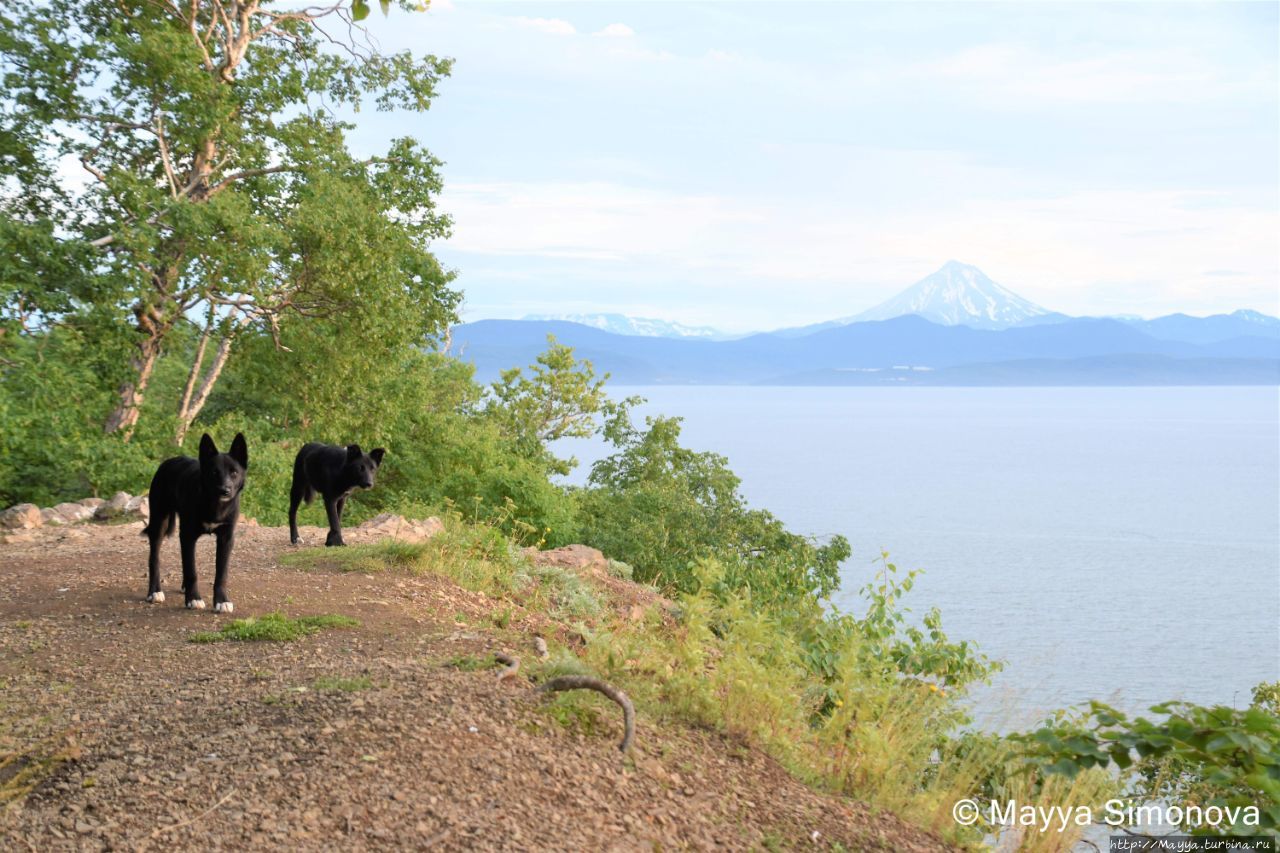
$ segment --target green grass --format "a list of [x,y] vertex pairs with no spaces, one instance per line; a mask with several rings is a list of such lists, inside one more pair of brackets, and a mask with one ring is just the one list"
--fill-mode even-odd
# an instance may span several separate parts
[[310,548],[286,554],[281,559],[282,564],[305,569],[335,569],[342,572],[373,574],[389,569],[413,569],[421,560],[426,552],[428,543],[411,543],[393,539],[384,539],[373,543],[353,545],[342,548]]
[[0,750],[0,809],[24,798],[64,763],[80,757],[80,751],[67,737],[67,733],[46,738],[22,750],[12,752]]
[[554,619],[567,620],[598,617],[605,610],[604,606],[594,587],[570,569],[552,565],[532,565],[517,575],[517,588],[532,594],[535,605]]
[[468,672],[494,668],[498,664],[493,655],[480,656],[461,654],[444,661],[444,666]]
[[357,627],[360,623],[356,620],[342,615],[328,614],[291,618],[276,612],[264,616],[233,620],[218,631],[196,632],[189,637],[189,641],[195,643],[210,643],[230,640],[252,642],[268,641],[279,642],[293,641],[325,629]]
[[[412,543],[389,539],[343,548],[310,548],[286,555],[281,562],[306,570],[313,569],[374,574],[391,570],[421,575],[428,574],[448,577],[466,589],[498,598],[512,599],[558,619],[588,619],[598,617],[606,609],[594,588],[571,570],[555,566],[531,564],[498,528],[481,523],[470,523],[453,514],[444,516],[444,530],[424,542]],[[616,572],[624,575],[630,568],[619,562]],[[463,615],[458,621],[471,622]]]
[[313,689],[318,691],[333,692],[356,692],[369,689],[373,686],[370,678],[364,677],[346,678],[335,676],[320,676],[313,684]]
[[616,706],[610,705],[594,693],[579,692],[557,694],[540,706],[543,713],[559,726],[569,732],[590,738],[599,735],[603,726],[601,709],[607,706],[616,713]]

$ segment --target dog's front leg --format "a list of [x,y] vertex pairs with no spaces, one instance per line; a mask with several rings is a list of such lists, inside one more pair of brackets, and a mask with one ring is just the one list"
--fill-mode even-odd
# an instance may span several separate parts
[[205,609],[205,603],[198,589],[198,582],[195,565],[195,554],[198,535],[183,529],[179,534],[183,574],[183,587],[185,599],[185,606],[189,609]]
[[214,588],[214,611],[218,613],[233,613],[234,606],[227,596],[226,585],[230,555],[234,544],[235,528],[235,521],[218,528],[215,533],[216,543],[216,570]]
[[326,546],[341,546],[346,545],[342,538],[341,521],[340,498],[330,498],[325,496],[325,506],[329,527],[329,532],[326,539]]

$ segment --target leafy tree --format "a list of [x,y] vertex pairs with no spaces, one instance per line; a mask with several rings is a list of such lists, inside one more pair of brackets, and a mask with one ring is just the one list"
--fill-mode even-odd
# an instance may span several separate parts
[[[246,342],[251,354],[233,365],[202,418],[217,435],[245,431],[254,453],[253,482],[244,499],[245,512],[273,525],[284,522],[294,455],[304,441],[351,442],[388,448],[375,490],[355,495],[348,509],[353,521],[384,510],[419,516],[440,512],[450,503],[467,517],[493,521],[510,532],[525,532],[531,527],[552,544],[569,544],[577,533],[573,505],[564,488],[549,481],[543,461],[525,456],[494,421],[478,412],[485,389],[474,381],[472,365],[409,345],[386,350],[371,345],[328,371],[323,368],[330,355],[325,322],[299,324],[298,333],[316,336],[311,346],[300,347],[289,324],[281,329],[293,352],[277,351],[266,334]],[[319,360],[315,362],[299,357],[305,352]]]
[[[55,0],[12,4],[0,17],[0,68],[8,96],[0,115],[0,204],[5,214],[0,288],[7,334],[42,327],[76,312],[98,311],[130,324],[132,334],[114,405],[105,418],[105,431],[133,435],[158,362],[174,334],[187,324],[197,327],[186,377],[172,404],[178,441],[211,396],[235,343],[251,333],[266,334],[283,348],[282,327],[289,319],[327,317],[337,329],[356,319],[362,333],[385,331],[394,320],[426,340],[451,321],[458,297],[426,247],[447,232],[449,220],[435,210],[439,163],[412,138],[394,140],[383,155],[360,160],[347,149],[348,124],[335,113],[372,99],[377,109],[427,110],[450,61],[373,51],[355,20],[367,14],[367,4],[279,9],[260,0]],[[84,187],[69,187],[57,174],[61,164],[77,162],[87,177]]]
[[575,360],[572,348],[558,344],[553,335],[548,335],[548,349],[538,357],[527,373],[519,367],[503,371],[500,379],[490,386],[483,413],[509,437],[526,457],[543,461],[551,473],[565,475],[577,464],[575,459],[559,459],[551,453],[549,445],[563,438],[587,438],[599,432],[598,417],[609,418],[635,401],[612,402],[603,388],[609,376],[597,377],[590,362]]
[[851,554],[847,541],[839,535],[823,546],[792,533],[767,511],[748,508],[738,489],[740,482],[721,455],[691,450],[679,445],[680,419],[664,417],[648,418],[645,430],[635,428],[625,408],[610,415],[603,434],[618,450],[595,464],[589,477],[589,487],[578,495],[586,541],[613,557],[632,564],[639,580],[655,580],[687,592],[700,587],[696,561],[714,556],[722,569],[717,582],[731,589],[751,589],[761,603],[788,604],[829,595],[839,584],[839,563]]

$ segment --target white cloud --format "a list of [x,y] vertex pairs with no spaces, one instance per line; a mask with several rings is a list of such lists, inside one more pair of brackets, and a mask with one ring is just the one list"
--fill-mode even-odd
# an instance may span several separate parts
[[1209,98],[1220,98],[1229,91],[1256,86],[1260,81],[1253,75],[1232,76],[1205,63],[1201,57],[1185,50],[1171,48],[1160,50],[1112,50],[1060,59],[1045,52],[1016,44],[980,44],[957,52],[942,59],[908,69],[909,74],[931,79],[944,78],[963,84],[974,84],[994,99],[1015,96],[1052,101],[1088,103],[1179,102]]
[[626,24],[620,23],[612,23],[592,34],[599,37],[628,38],[635,35],[635,30]]
[[568,21],[556,18],[533,18],[520,16],[513,19],[518,26],[551,35],[562,36],[573,36],[577,31],[574,25]]
[[[710,300],[732,292],[737,303],[784,312],[808,311],[812,319],[855,313],[889,296],[953,257],[981,266],[992,277],[1030,299],[1069,313],[1162,313],[1174,310],[1211,312],[1227,304],[1276,312],[1274,234],[1280,231],[1280,214],[1262,207],[1205,203],[1205,193],[1166,191],[1076,191],[1032,199],[978,198],[940,209],[908,208],[897,213],[653,189],[606,182],[457,183],[447,188],[444,206],[457,222],[448,249],[470,256],[458,263],[464,271],[484,258],[519,257],[574,260],[574,276],[640,283],[648,279],[694,281]],[[1243,273],[1229,278],[1203,273],[1225,267]]]
[[447,188],[445,207],[455,218],[455,237],[448,242],[453,249],[477,254],[588,258],[621,262],[643,256],[658,255],[687,263],[696,259],[698,242],[706,235],[718,232],[735,223],[759,221],[763,214],[710,195],[677,194],[607,182],[504,182],[500,183],[454,183]]

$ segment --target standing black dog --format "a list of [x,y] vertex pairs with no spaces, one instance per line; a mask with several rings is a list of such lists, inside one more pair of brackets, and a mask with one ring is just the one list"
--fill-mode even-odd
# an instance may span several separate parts
[[298,544],[297,512],[300,502],[311,503],[317,492],[322,496],[328,520],[329,532],[325,542],[326,546],[341,546],[345,544],[342,537],[341,518],[348,496],[357,488],[371,488],[385,452],[384,448],[376,448],[365,455],[357,443],[344,447],[309,442],[301,448],[295,460],[289,514],[291,543]]
[[248,460],[247,446],[243,435],[238,433],[233,440],[229,453],[220,453],[208,433],[202,436],[198,460],[183,455],[163,461],[153,478],[149,492],[150,520],[142,532],[150,541],[148,602],[164,602],[164,594],[161,590],[159,554],[162,541],[173,533],[176,522],[180,522],[179,532],[186,608],[203,610],[205,603],[199,591],[195,563],[196,540],[202,535],[212,532],[216,538],[216,573],[214,585],[214,612],[231,613],[235,607],[227,596],[226,586],[228,565],[239,515],[240,494],[244,486]]

